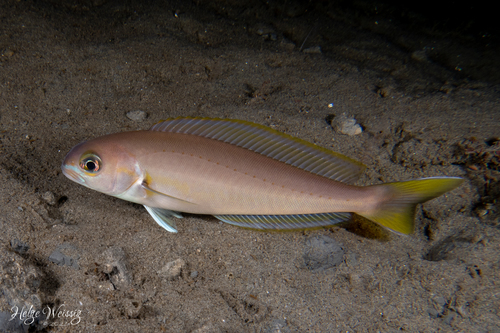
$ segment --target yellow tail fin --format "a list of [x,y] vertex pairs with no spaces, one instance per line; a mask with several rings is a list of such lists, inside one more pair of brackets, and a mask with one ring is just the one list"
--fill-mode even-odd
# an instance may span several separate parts
[[382,204],[376,211],[367,214],[357,213],[389,229],[394,232],[402,234],[409,234],[413,232],[414,228],[414,218],[416,205],[437,197],[457,187],[463,182],[463,178],[453,177],[436,177],[432,178],[425,178],[401,182],[389,183],[374,186],[382,186],[387,188],[391,194],[391,199]]

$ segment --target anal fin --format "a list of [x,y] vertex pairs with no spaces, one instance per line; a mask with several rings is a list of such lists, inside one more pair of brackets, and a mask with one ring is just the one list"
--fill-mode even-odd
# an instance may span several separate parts
[[319,214],[287,215],[215,215],[216,218],[224,222],[241,227],[246,228],[264,230],[274,229],[275,230],[292,230],[314,228],[331,226],[348,220],[352,217],[350,213],[323,213]]

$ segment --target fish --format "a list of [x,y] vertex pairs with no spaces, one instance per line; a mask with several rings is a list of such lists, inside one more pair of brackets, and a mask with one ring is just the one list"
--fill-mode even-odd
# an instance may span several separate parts
[[69,151],[62,164],[62,173],[74,182],[105,194],[142,205],[156,222],[167,231],[177,233],[176,218],[182,218],[181,213],[212,215],[224,222],[244,228],[263,230],[297,230],[330,226],[350,220],[353,212],[393,232],[405,235],[413,233],[415,212],[417,204],[433,199],[459,186],[464,180],[459,177],[433,177],[364,186],[354,185],[367,166],[346,156],[259,124],[235,119],[188,117],[177,117],[158,122],[148,130],[130,131],[106,135],[78,144]]

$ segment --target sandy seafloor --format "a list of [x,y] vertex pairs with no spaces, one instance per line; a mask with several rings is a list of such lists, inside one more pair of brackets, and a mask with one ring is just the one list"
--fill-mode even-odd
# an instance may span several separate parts
[[[39,331],[56,332],[500,332],[499,138],[500,134],[498,33],[478,14],[471,3],[458,14],[451,8],[434,13],[376,2],[226,1],[115,2],[105,1],[4,1],[0,7],[0,331],[16,332]],[[255,232],[223,224],[211,216],[187,215],[177,222],[179,234],[167,233],[153,221],[142,207],[85,188],[65,178],[59,167],[66,153],[79,142],[108,133],[148,128],[158,120],[178,116],[198,116],[242,119],[262,124],[352,157],[368,165],[359,185],[444,175],[465,177],[462,187],[417,207],[415,234],[408,236],[391,235],[363,221],[328,229],[282,233]],[[14,311],[23,307],[37,311],[58,308],[71,317],[45,317],[32,312],[33,325],[23,325]],[[334,128],[342,114],[357,120],[364,132],[355,136],[344,135]],[[148,114],[142,122],[129,119],[125,114],[139,110]]]

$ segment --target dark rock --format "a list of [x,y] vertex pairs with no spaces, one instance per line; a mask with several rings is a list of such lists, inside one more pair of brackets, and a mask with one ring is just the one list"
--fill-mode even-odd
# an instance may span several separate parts
[[75,269],[79,269],[78,260],[80,256],[77,249],[73,246],[69,244],[61,244],[51,253],[49,257],[49,261],[61,266],[68,266]]
[[45,315],[34,316],[23,316],[20,312],[25,311],[33,310],[33,312],[42,311],[42,304],[43,294],[40,290],[43,277],[42,273],[34,266],[26,260],[15,253],[8,252],[0,257],[0,307],[3,311],[0,314],[0,332],[26,332],[32,328],[37,329],[43,328],[43,323],[45,319]]
[[2,311],[1,313],[0,311],[0,332],[17,333],[27,333],[29,328],[29,325],[25,325],[22,320],[21,321],[18,317],[12,318],[12,313]]
[[29,249],[29,245],[17,239],[13,239],[12,241],[11,239],[10,245],[13,251],[18,253],[21,254],[27,253]]

